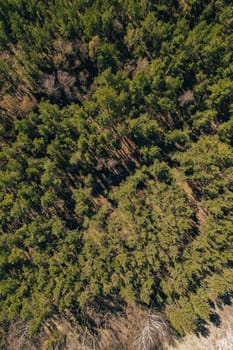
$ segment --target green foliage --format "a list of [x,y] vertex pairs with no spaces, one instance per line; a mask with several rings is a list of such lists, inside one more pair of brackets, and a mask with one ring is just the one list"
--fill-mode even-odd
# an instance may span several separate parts
[[143,1],[69,0],[46,1],[0,0],[0,107],[1,111],[0,132],[0,323],[9,322],[20,318],[29,324],[31,334],[35,334],[44,322],[55,314],[67,312],[85,314],[85,310],[136,302],[150,307],[154,305],[165,313],[176,331],[181,334],[196,330],[197,325],[208,320],[211,302],[233,289],[232,272],[233,155],[232,148],[232,98],[233,94],[232,73],[232,18],[233,8],[229,1]]

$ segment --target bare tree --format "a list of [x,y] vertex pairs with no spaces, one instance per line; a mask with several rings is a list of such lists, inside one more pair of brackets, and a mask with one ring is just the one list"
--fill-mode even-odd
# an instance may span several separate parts
[[64,88],[71,87],[75,84],[76,80],[76,78],[68,73],[68,72],[60,70],[58,70],[57,74],[57,78],[59,82]]
[[75,77],[71,75],[67,72],[66,71],[58,70],[57,75],[58,82],[59,82],[65,93],[68,99],[70,99],[72,96],[72,89],[74,86],[77,80],[76,77]]
[[182,106],[195,101],[194,94],[195,93],[191,90],[189,90],[185,91],[181,96],[179,96],[178,100],[179,102]]
[[55,76],[54,74],[50,75],[45,75],[42,79],[42,86],[41,91],[45,93],[49,96],[53,96],[58,97],[59,92],[59,88],[57,86]]
[[147,350],[162,349],[162,348],[165,344],[169,343],[170,339],[171,339],[168,327],[165,321],[161,315],[159,314],[149,314],[147,319],[145,321],[143,327],[141,331],[136,338],[135,342],[134,343],[134,347],[139,350]]

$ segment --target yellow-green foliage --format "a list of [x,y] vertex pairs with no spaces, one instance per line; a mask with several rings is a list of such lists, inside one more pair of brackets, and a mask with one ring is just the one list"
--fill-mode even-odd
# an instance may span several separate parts
[[[84,316],[86,308],[112,310],[128,303],[136,303],[155,307],[166,314],[172,326],[180,334],[195,330],[208,320],[213,300],[232,291],[232,198],[233,179],[232,124],[232,21],[233,7],[230,1],[174,1],[147,1],[67,0],[52,1],[0,0],[0,253],[0,322],[22,319],[28,323],[31,334],[35,334],[43,323],[53,315],[67,310],[77,317],[78,309]],[[97,327],[89,316],[87,323],[89,328]]]

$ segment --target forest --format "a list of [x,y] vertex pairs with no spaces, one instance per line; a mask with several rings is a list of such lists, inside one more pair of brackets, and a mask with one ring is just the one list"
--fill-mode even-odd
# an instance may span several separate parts
[[233,289],[233,87],[233,2],[229,0],[0,0],[0,296],[0,350],[10,349],[8,333],[16,323],[25,329],[32,344],[29,349],[55,350],[55,340],[46,341],[42,347],[41,333],[55,320],[63,317],[98,338],[106,315],[126,315],[128,309],[155,310],[161,314],[174,334],[181,337],[188,333],[205,331],[207,323],[217,319],[215,306],[230,302]]

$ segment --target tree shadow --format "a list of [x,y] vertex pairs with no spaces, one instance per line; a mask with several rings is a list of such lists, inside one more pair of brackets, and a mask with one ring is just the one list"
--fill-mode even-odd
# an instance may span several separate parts
[[[216,303],[209,301],[209,305],[210,305],[213,311],[209,314],[209,321],[214,325],[217,327],[221,327],[222,321],[219,315],[216,310],[216,307],[221,310],[223,310],[225,305],[232,305],[233,291],[229,291],[217,297]],[[198,318],[195,323],[196,325],[195,334],[198,336],[208,337],[210,333],[209,329],[208,328],[208,323],[204,320],[200,318]]]
[[219,308],[222,309],[224,308],[224,305],[232,305],[233,291],[229,291],[225,293],[220,295],[218,298],[216,303]]
[[199,338],[199,336],[208,337],[210,333],[209,329],[208,328],[207,322],[201,318],[198,318],[195,323],[196,327],[194,334],[195,333]]
[[221,320],[220,316],[216,313],[218,312],[212,312],[209,317],[211,323],[212,323],[217,327],[219,327],[221,324],[222,323]]

